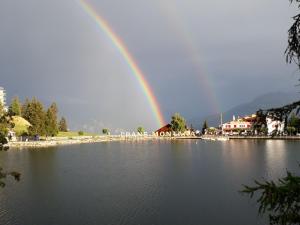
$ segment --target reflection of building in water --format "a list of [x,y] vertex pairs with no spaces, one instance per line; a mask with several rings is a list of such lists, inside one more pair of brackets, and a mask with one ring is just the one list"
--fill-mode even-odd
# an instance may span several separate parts
[[267,173],[269,177],[267,178],[281,177],[286,172],[287,166],[287,161],[286,156],[287,158],[286,152],[287,154],[287,148],[286,146],[287,142],[283,140],[267,140],[266,143],[265,155],[266,169]]
[[[250,171],[257,166],[255,162],[257,161],[257,157],[256,153],[257,149],[257,145],[255,142],[247,141],[230,141],[226,142],[220,142],[220,144],[222,148],[222,155],[223,159],[229,162],[231,162],[225,165],[232,167],[231,171],[237,174],[241,173],[242,174],[246,174]],[[255,151],[252,150],[255,149]]]

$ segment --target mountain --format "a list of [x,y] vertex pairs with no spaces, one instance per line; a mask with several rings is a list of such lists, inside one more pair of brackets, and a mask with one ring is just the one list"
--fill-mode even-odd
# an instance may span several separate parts
[[[236,106],[223,113],[223,122],[232,120],[233,115],[242,117],[248,115],[255,113],[260,109],[266,109],[280,107],[300,100],[300,94],[298,93],[276,92],[272,92],[256,97],[253,101]],[[202,128],[203,120],[207,120],[209,126],[218,126],[220,123],[220,115],[209,115],[211,116],[195,118],[188,121],[191,123],[198,129]]]

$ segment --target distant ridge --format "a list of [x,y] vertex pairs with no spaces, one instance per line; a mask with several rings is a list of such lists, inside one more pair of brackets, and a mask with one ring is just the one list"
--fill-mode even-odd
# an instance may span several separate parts
[[[249,115],[254,113],[260,109],[266,109],[280,107],[300,100],[300,94],[292,92],[291,93],[285,92],[272,92],[256,97],[253,101],[236,106],[223,113],[223,121],[225,122],[231,120],[233,115],[238,116],[242,116]],[[189,121],[194,127],[198,128],[202,128],[203,120],[207,120],[209,126],[218,126],[220,123],[220,115],[210,115],[210,116],[199,118],[195,118]]]

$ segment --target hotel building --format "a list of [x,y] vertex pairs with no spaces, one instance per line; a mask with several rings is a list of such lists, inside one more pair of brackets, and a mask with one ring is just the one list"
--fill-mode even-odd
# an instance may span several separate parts
[[254,113],[253,115],[244,117],[242,118],[235,119],[235,116],[232,121],[222,124],[222,133],[226,135],[235,135],[248,132],[252,130],[252,126],[256,118],[256,116]]

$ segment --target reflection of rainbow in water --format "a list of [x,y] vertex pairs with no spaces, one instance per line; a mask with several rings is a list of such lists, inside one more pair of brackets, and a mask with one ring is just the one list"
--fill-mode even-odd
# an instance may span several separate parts
[[133,75],[135,76],[139,83],[150,105],[152,111],[156,119],[158,127],[165,125],[165,122],[158,103],[154,94],[149,84],[145,78],[145,76],[140,69],[124,43],[117,35],[110,26],[96,11],[91,5],[84,0],[79,0],[80,4],[86,13],[96,22],[98,26],[109,38],[113,44],[118,50],[123,57],[126,62],[131,70]]
[[221,111],[220,107],[213,83],[212,79],[210,78],[208,74],[205,70],[205,67],[201,63],[201,58],[197,49],[198,48],[192,34],[187,28],[186,24],[184,22],[184,15],[180,12],[179,8],[181,7],[177,6],[176,0],[172,1],[160,1],[160,9],[162,10],[162,14],[166,16],[169,20],[176,32],[178,37],[183,41],[188,55],[189,55],[192,60],[193,66],[196,71],[200,83],[206,94],[208,95],[212,109],[214,113],[220,113]]

